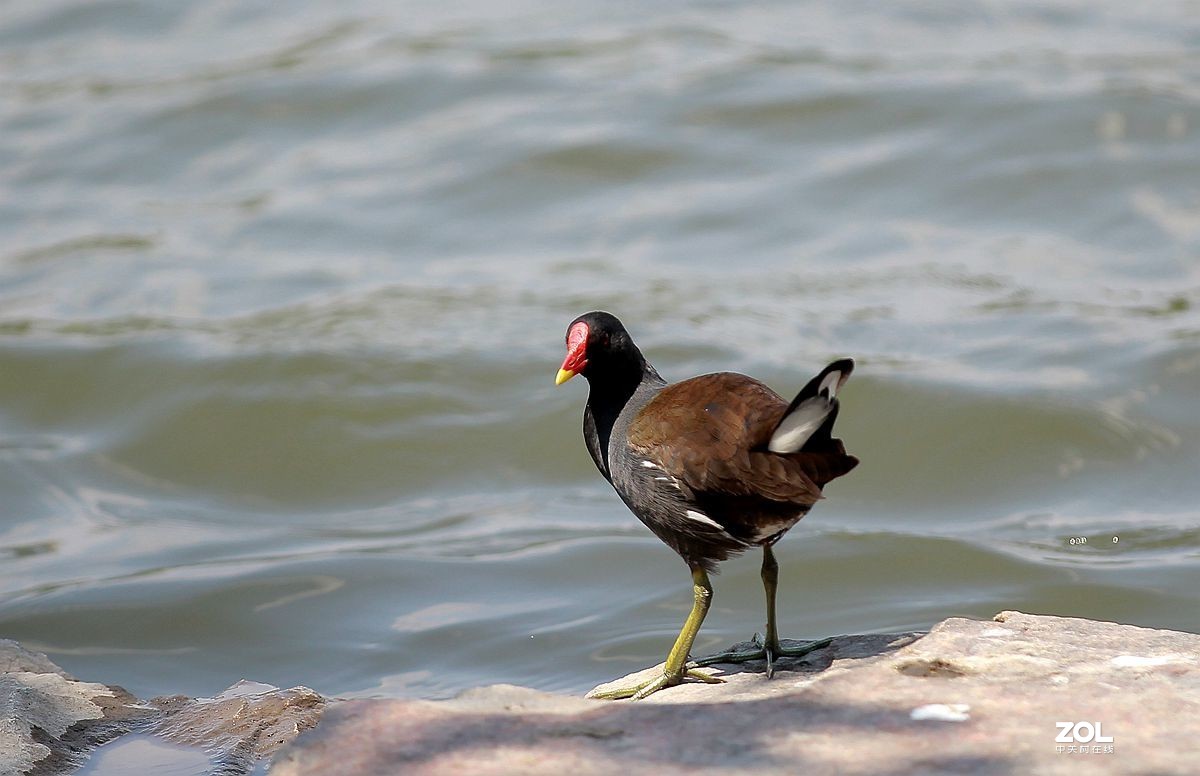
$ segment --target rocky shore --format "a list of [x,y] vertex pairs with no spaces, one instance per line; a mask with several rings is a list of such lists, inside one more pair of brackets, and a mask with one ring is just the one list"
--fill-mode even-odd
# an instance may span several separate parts
[[243,682],[214,699],[159,698],[142,703],[119,688],[74,680],[46,658],[0,641],[0,775],[68,773],[122,736],[186,746],[207,756],[210,772],[242,775],[269,761],[271,776],[376,776],[380,774],[609,774],[617,772],[668,774],[765,774],[1194,774],[1200,771],[1200,635],[1085,620],[1004,612],[989,621],[948,618],[926,634],[844,636],[800,661],[784,661],[769,682],[758,665],[712,667],[724,684],[691,683],[664,690],[639,703],[599,701],[501,685],[471,690],[452,700],[328,700],[303,686],[284,690]]
[[[12,640],[0,640],[0,776],[49,776],[75,772],[107,744],[114,746],[137,739],[137,755],[145,759],[159,754],[159,761],[195,764],[195,772],[235,776],[248,773],[303,731],[316,726],[327,701],[305,686],[286,690],[243,680],[213,698],[161,697],[142,702],[120,687],[81,681],[70,675],[43,655],[25,649]],[[125,773],[151,773],[155,770],[130,768]],[[189,769],[174,768],[171,773],[186,773]]]

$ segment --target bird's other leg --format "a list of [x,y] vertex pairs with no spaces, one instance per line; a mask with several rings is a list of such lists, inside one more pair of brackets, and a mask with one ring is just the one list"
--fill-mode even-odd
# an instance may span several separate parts
[[731,651],[712,656],[696,661],[696,666],[705,666],[720,663],[741,663],[753,660],[764,660],[766,664],[766,673],[768,678],[773,677],[775,659],[780,656],[801,657],[826,646],[833,641],[829,638],[815,641],[796,647],[783,647],[779,642],[776,620],[776,595],[778,584],[778,565],[770,545],[765,545],[761,573],[766,599],[766,612],[767,618],[765,636],[762,640],[755,634],[754,641],[759,648],[740,652]]
[[692,569],[694,600],[692,609],[669,653],[661,675],[653,679],[634,685],[592,694],[587,697],[613,700],[627,698],[640,700],[663,688],[679,684],[686,678],[692,678],[711,683],[719,683],[724,681],[701,672],[689,670],[688,659],[692,646],[710,607],[712,596],[712,588],[706,572],[702,566],[693,564]]

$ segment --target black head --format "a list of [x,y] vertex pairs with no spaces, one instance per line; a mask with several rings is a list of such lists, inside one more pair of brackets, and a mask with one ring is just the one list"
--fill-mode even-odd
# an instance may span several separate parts
[[619,319],[607,312],[593,311],[580,316],[569,325],[566,336],[567,353],[556,379],[556,384],[561,384],[577,374],[581,374],[591,382],[597,379],[618,381],[628,378],[639,379],[646,367],[646,361]]

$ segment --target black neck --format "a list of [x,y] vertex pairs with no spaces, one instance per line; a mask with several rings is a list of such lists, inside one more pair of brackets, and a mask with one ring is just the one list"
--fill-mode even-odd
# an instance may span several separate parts
[[639,363],[633,364],[629,368],[617,370],[605,370],[600,374],[588,376],[590,388],[588,402],[588,410],[591,414],[597,437],[597,451],[601,457],[604,471],[608,471],[608,447],[613,428],[622,411],[644,383],[654,386],[661,386],[664,382],[655,369],[642,358]]

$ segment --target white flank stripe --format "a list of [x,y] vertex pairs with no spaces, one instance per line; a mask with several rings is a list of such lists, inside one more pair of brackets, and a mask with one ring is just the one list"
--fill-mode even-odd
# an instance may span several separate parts
[[643,460],[641,463],[642,466],[648,468],[659,468],[658,465],[648,460]]
[[716,528],[720,530],[724,531],[722,526],[703,513],[693,510],[686,510],[686,517],[693,520]]

